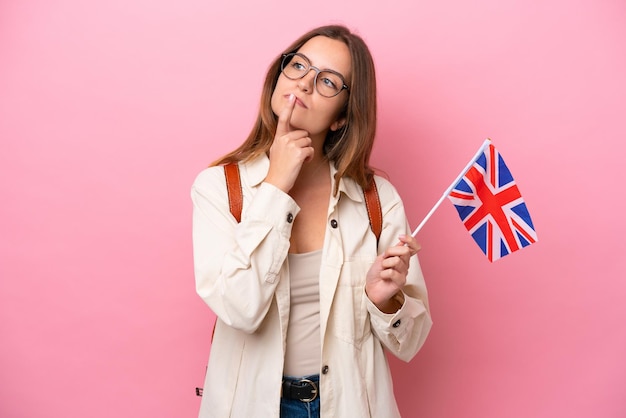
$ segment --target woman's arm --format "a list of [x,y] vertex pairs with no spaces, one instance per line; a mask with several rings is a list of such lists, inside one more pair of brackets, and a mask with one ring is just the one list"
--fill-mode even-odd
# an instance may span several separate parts
[[411,236],[402,201],[393,186],[387,181],[377,178],[383,213],[383,229],[379,243],[379,247],[382,251],[368,273],[366,283],[367,305],[373,332],[388,350],[403,361],[409,361],[421,348],[432,326],[432,321],[429,313],[427,291],[417,256],[419,246]]
[[[288,252],[292,221],[300,210],[291,197],[270,184],[262,183],[249,201],[248,207],[243,214],[241,224],[230,214],[223,167],[212,167],[199,174],[192,187],[191,195],[193,203],[193,247],[196,288],[197,292],[219,318],[229,326],[251,333],[258,328],[268,311],[278,282],[279,273]],[[244,195],[247,188],[244,183]]]

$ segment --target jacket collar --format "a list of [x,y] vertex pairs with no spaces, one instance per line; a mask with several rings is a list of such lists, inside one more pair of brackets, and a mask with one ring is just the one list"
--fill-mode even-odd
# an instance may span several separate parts
[[[248,162],[244,165],[249,181],[250,187],[256,187],[260,185],[267,175],[269,168],[269,158],[264,154]],[[361,188],[353,179],[343,177],[340,181],[338,190],[340,194],[342,193],[355,202],[363,202],[363,194]],[[334,190],[335,184],[335,174],[338,172],[333,161],[330,165],[331,183],[331,191]]]
[[240,165],[246,170],[249,183],[251,187],[256,187],[260,185],[263,181],[267,175],[269,168],[269,158],[264,154],[245,163]]
[[[354,180],[350,178],[345,177],[340,180],[338,191],[346,195],[347,197],[356,202],[363,202],[363,195],[362,191],[360,187]],[[335,175],[337,170],[333,161],[330,165],[331,169],[331,194],[334,190],[335,184]]]

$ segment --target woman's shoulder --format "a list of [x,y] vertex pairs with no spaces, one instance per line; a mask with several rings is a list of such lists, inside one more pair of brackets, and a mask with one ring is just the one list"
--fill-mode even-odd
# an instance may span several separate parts
[[376,174],[374,178],[377,188],[379,197],[382,202],[397,201],[401,201],[401,198],[396,188],[390,180],[380,175]]
[[225,184],[224,168],[221,164],[217,166],[210,166],[200,171],[197,175],[193,183],[193,189],[212,189],[216,186]]
[[[239,173],[241,184],[248,184],[251,182],[255,184],[259,183],[265,176],[267,172],[267,167],[269,163],[266,156],[260,156],[247,161],[241,161],[233,163],[239,165]],[[197,175],[193,184],[193,188],[203,190],[212,190],[218,187],[224,188],[226,183],[225,169],[223,165],[213,165],[204,169]]]

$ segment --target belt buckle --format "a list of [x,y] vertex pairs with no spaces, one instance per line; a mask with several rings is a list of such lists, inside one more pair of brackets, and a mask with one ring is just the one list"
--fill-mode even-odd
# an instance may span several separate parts
[[313,388],[312,392],[313,396],[310,398],[301,398],[300,401],[305,402],[311,402],[317,398],[318,394],[318,388],[316,384],[312,380],[306,379],[302,379],[297,382],[299,383],[306,383],[310,384]]

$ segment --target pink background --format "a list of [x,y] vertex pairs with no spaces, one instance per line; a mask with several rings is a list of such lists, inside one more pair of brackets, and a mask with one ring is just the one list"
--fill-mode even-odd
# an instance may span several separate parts
[[193,417],[200,402],[193,389],[202,384],[209,347],[212,313],[195,294],[192,268],[189,188],[196,174],[212,160],[241,142],[253,122],[263,77],[270,60],[295,37],[314,26],[338,21],[358,30],[369,44],[378,65],[380,124],[373,162],[387,173],[405,199],[411,223],[416,226],[486,136],[492,138],[509,165],[527,201],[539,234],[539,243],[490,265],[465,231],[450,203],[446,201],[419,235],[435,326],[423,350],[408,366],[391,359],[403,417],[462,418],[626,417],[626,274],[623,172],[626,147],[626,6],[622,0],[436,1],[286,1],[112,0],[94,3],[77,0],[0,1],[0,417]]

